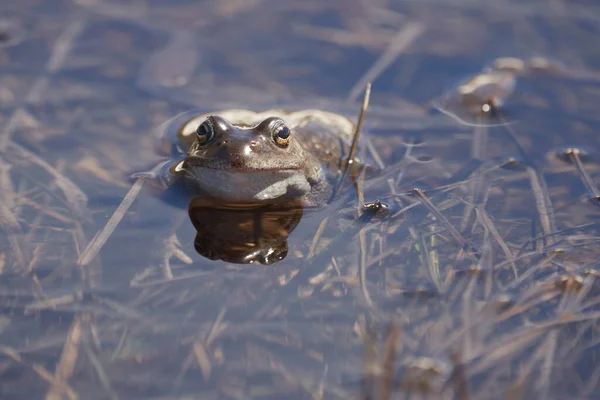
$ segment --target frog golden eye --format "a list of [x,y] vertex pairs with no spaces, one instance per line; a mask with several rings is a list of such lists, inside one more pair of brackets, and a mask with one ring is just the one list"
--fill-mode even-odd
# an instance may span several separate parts
[[196,134],[197,140],[200,145],[204,145],[210,141],[214,135],[213,127],[209,119],[206,119],[196,130]]
[[278,146],[283,147],[287,146],[289,144],[291,137],[291,132],[289,128],[281,121],[273,126],[273,139]]

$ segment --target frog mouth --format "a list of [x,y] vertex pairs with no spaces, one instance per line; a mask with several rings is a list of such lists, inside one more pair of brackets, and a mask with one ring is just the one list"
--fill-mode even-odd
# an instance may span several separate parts
[[186,171],[187,179],[203,192],[213,197],[227,201],[240,202],[262,202],[286,197],[299,198],[310,192],[311,186],[300,168],[294,169],[250,169],[246,168],[238,170],[224,171],[219,169],[203,168],[195,168]]
[[236,160],[236,159],[220,162],[199,157],[188,156],[184,162],[180,165],[181,170],[189,170],[187,171],[198,169],[209,170],[213,170],[240,174],[249,173],[265,172],[274,173],[281,171],[297,171],[304,170],[305,166],[306,165],[300,164],[289,166],[289,165],[284,168],[278,167],[273,167],[271,168],[263,166],[259,167],[254,167],[246,165],[240,160]]

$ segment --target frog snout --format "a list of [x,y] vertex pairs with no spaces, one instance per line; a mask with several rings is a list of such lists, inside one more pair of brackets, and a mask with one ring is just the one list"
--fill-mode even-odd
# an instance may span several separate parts
[[230,159],[239,158],[246,158],[255,155],[263,153],[260,143],[253,141],[254,142],[240,144],[239,146],[234,143],[230,142],[227,147],[227,152]]
[[255,151],[249,144],[245,144],[238,146],[232,145],[231,141],[227,149],[227,157],[229,161],[230,166],[235,169],[239,169],[244,167],[247,162],[248,158],[252,156]]

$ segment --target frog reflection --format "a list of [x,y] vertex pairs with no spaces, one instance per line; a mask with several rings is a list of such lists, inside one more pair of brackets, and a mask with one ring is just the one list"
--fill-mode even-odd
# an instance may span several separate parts
[[247,205],[237,206],[232,204],[215,206],[212,201],[208,201],[203,198],[195,198],[190,204],[188,211],[191,220],[197,232],[194,244],[196,251],[201,255],[212,260],[221,260],[234,263],[249,263],[272,264],[285,258],[288,252],[287,237],[293,231],[301,219],[303,212],[301,204],[280,204],[260,205],[253,207]]

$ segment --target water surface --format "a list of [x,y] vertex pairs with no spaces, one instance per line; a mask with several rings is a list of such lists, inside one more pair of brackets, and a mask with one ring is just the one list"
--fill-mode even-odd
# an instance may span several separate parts
[[[91,0],[41,2],[0,3],[3,46],[0,50],[0,194],[2,230],[0,245],[0,392],[5,399],[40,398],[274,398],[413,398],[593,398],[599,395],[596,334],[598,317],[598,203],[593,198],[598,175],[599,27],[599,9],[593,3],[406,1],[144,1],[130,2]],[[385,165],[385,176],[361,182],[365,203],[380,199],[391,206],[387,215],[368,218],[351,193],[323,210],[306,210],[288,239],[288,256],[272,265],[230,263],[201,257],[194,248],[196,233],[186,211],[144,186],[96,256],[82,260],[82,254],[133,186],[129,175],[157,161],[155,129],[179,112],[194,109],[209,111],[235,107],[254,109],[316,107],[357,118],[364,83],[373,80],[371,103],[365,123],[365,139],[371,142],[370,159]],[[560,73],[518,77],[514,95],[508,99],[496,126],[470,126],[427,108],[431,101],[454,89],[499,57],[545,57],[563,66]],[[168,236],[176,220],[181,222],[176,232],[190,264],[173,259],[168,271],[160,267],[164,252],[155,239]],[[587,151],[579,159],[571,152],[556,156],[565,146]]]

